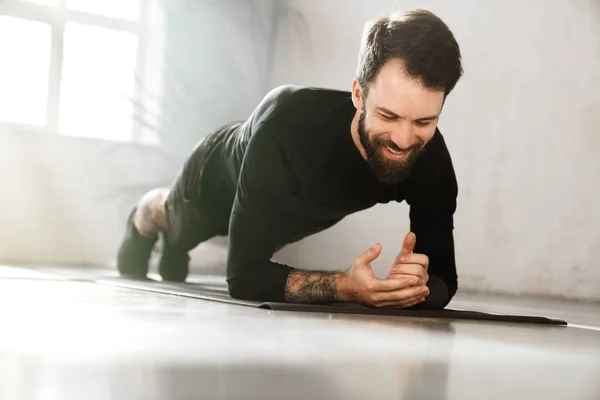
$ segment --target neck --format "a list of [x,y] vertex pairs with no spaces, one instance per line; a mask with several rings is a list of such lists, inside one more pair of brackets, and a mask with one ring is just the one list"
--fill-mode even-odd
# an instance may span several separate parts
[[361,114],[359,110],[357,109],[352,121],[351,126],[351,135],[354,143],[361,155],[365,160],[367,159],[366,152],[360,141],[360,139],[358,131],[358,127],[360,115]]

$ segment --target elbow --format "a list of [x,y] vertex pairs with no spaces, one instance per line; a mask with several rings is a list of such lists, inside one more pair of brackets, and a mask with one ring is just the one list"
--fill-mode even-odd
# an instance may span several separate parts
[[233,261],[230,257],[227,262],[227,282],[229,295],[234,299],[246,301],[259,301],[259,297],[256,292],[250,280],[252,275],[245,272],[245,266],[233,262]]
[[426,297],[424,302],[419,305],[418,308],[423,309],[431,309],[436,310],[444,309],[450,302],[454,294],[455,290],[452,289],[451,285],[440,278],[430,274],[430,279],[427,285],[430,290],[430,294]]
[[260,297],[255,292],[247,278],[241,277],[236,277],[228,279],[228,289],[229,295],[233,298],[238,300],[251,301],[260,301]]
[[259,262],[247,264],[228,262],[227,280],[229,295],[233,298],[238,300],[258,302],[285,302],[285,296],[284,291],[290,268],[268,262]]
[[254,274],[246,273],[242,273],[227,279],[229,295],[233,298],[239,300],[261,302],[270,301],[266,288],[264,288],[264,284],[256,281],[258,277]]

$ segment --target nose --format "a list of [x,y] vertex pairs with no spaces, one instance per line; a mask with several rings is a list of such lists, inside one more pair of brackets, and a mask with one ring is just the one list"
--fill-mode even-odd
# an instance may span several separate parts
[[394,127],[391,133],[390,139],[401,149],[407,149],[411,147],[415,142],[415,133],[411,123],[403,121]]

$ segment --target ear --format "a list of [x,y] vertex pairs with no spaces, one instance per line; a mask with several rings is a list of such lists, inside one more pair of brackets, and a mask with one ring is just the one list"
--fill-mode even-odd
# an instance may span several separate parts
[[357,110],[362,110],[363,104],[363,90],[357,78],[355,78],[352,82],[352,100],[354,105]]

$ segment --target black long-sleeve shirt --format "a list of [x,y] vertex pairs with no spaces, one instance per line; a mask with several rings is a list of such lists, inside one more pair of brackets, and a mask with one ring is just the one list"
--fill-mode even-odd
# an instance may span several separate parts
[[271,261],[274,253],[283,246],[330,227],[348,215],[382,203],[407,201],[410,206],[410,225],[417,238],[415,252],[426,254],[430,261],[429,271],[432,297],[439,296],[435,306],[445,306],[456,292],[457,286],[453,236],[453,215],[456,209],[457,183],[450,155],[441,134],[438,129],[413,168],[409,179],[400,184],[386,185],[376,179],[353,142],[350,127],[356,110],[349,92],[292,86],[282,86],[270,92],[247,120],[232,127],[219,147],[209,173],[219,174],[223,189],[232,196],[233,204],[229,224],[229,245],[227,259],[227,278],[231,296],[250,300],[283,302],[286,280],[292,267]]

